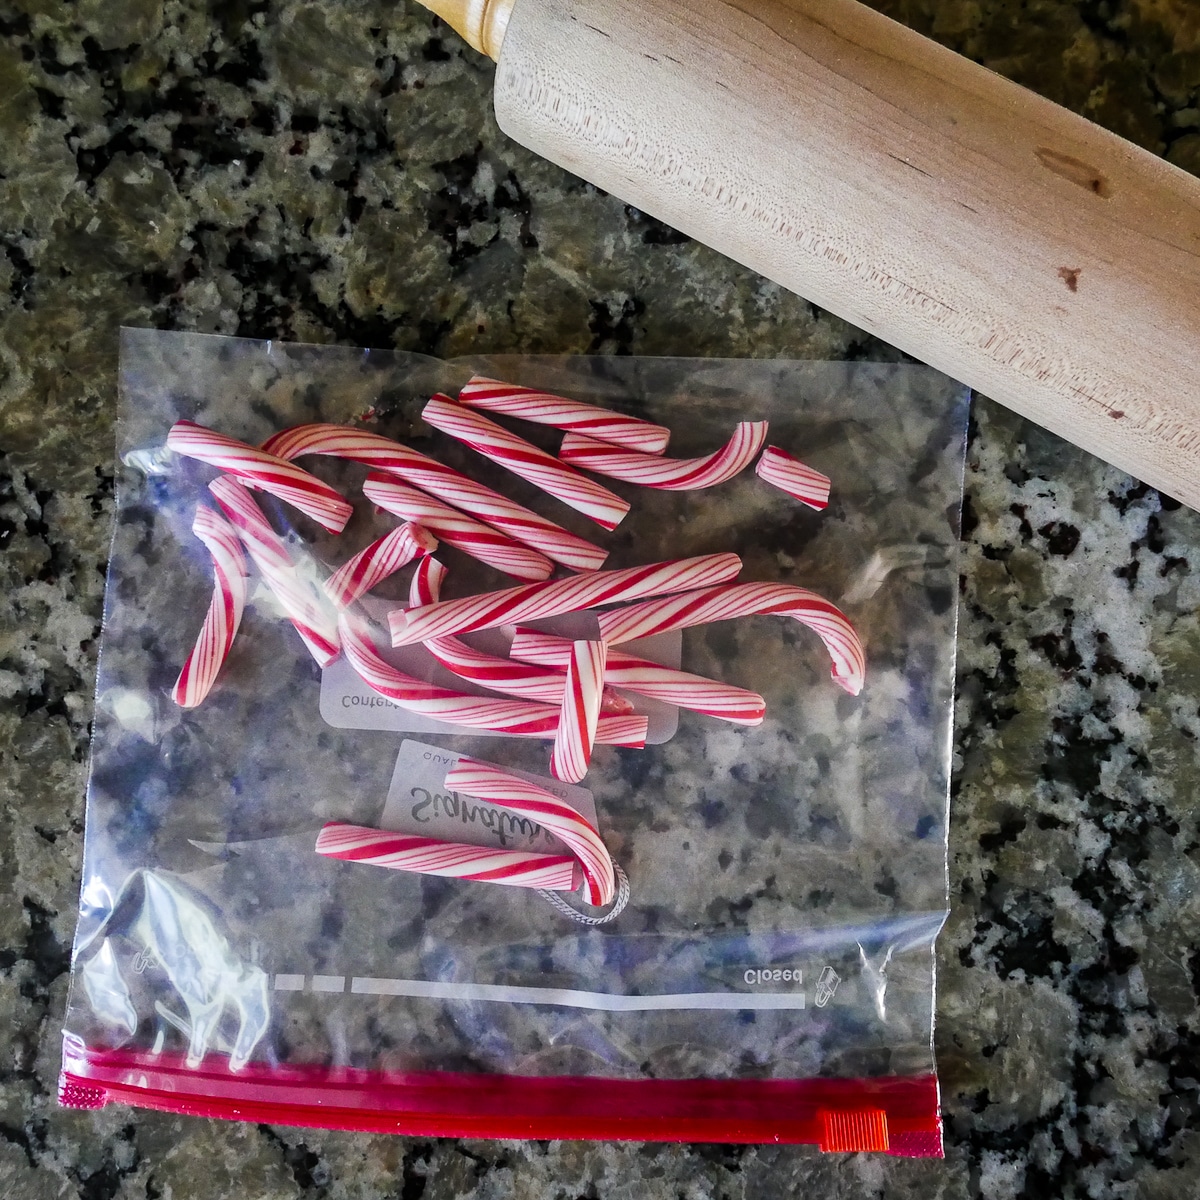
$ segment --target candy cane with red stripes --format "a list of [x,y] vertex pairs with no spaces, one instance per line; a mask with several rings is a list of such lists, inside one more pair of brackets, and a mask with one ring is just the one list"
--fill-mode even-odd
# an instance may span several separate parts
[[652,454],[661,454],[666,447],[670,436],[670,429],[644,420],[616,413],[604,408],[572,400],[552,394],[476,375],[460,391],[458,401],[468,407],[495,412],[567,431],[578,432],[627,449]]
[[317,854],[344,861],[371,864],[398,870],[454,878],[557,891],[574,891],[577,861],[572,855],[552,855],[526,851],[494,849],[358,826],[342,822],[329,822],[320,830],[315,847]]
[[848,692],[856,696],[864,685],[865,657],[861,641],[846,616],[830,602],[810,590],[786,584],[761,582],[726,585],[642,602],[600,614],[598,621],[602,638],[613,645],[676,629],[751,615],[772,614],[790,616],[819,634],[832,658],[832,679]]
[[532,818],[566,844],[577,857],[584,875],[588,902],[596,907],[612,903],[616,888],[615,870],[610,856],[596,828],[572,807],[549,791],[492,765],[463,756],[445,776],[445,786],[449,789],[495,803]]
[[802,503],[818,511],[826,508],[829,500],[831,482],[829,478],[778,447],[767,446],[755,467],[756,474],[766,482],[778,488]]
[[188,420],[179,420],[168,432],[167,447],[182,455],[203,461],[227,474],[251,481],[256,486],[301,510],[332,533],[341,533],[354,509],[336,490],[290,462]]
[[364,483],[363,492],[366,497],[390,513],[421,524],[440,539],[498,570],[522,579],[538,581],[545,580],[554,571],[553,563],[545,556],[391,476],[374,472]]
[[438,541],[427,529],[407,521],[375,541],[348,561],[325,582],[324,589],[338,608],[347,607],[391,575],[417,558],[430,555],[437,549]]
[[439,394],[431,399],[422,412],[423,419],[431,425],[512,471],[593,520],[609,531],[614,529],[630,509],[628,502],[521,438],[477,413]]
[[636,484],[664,490],[692,490],[708,488],[729,480],[750,465],[765,443],[768,429],[768,422],[741,422],[726,445],[711,455],[693,459],[671,459],[621,450],[578,434],[566,434],[558,455],[562,461],[589,471]]
[[284,544],[249,491],[239,481],[228,476],[221,476],[209,483],[209,489],[232,525],[267,586],[276,598],[318,664],[324,667],[333,662],[339,651],[336,617],[328,598],[315,584],[302,576]]
[[501,590],[389,613],[393,646],[412,644],[433,637],[519,623],[602,605],[709,586],[730,581],[741,571],[741,559],[734,553],[719,553],[579,576]]
[[247,566],[236,531],[230,524],[210,508],[201,505],[196,512],[191,530],[208,550],[212,559],[214,586],[210,605],[195,644],[182,669],[172,692],[174,702],[185,709],[199,705],[209,693],[230,651],[241,620],[247,595]]
[[578,783],[583,779],[588,769],[599,715],[604,678],[606,647],[604,642],[580,640],[572,643],[572,654],[567,667],[566,685],[563,696],[559,724],[550,762],[551,773],[563,782]]

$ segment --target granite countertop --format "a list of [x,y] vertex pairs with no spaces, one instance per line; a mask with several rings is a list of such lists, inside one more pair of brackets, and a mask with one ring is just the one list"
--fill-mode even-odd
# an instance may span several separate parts
[[[11,1039],[0,1073],[0,1194],[31,1198],[403,1197],[860,1195],[1174,1197],[1200,1191],[1200,835],[1194,805],[1200,731],[1200,516],[980,398],[969,451],[950,879],[953,914],[939,942],[938,1050],[947,1133],[946,1162],[821,1156],[808,1148],[436,1141],[221,1123],[124,1109],[66,1112],[54,1100],[80,866],[83,786],[112,498],[117,329],[121,324],[410,349],[443,357],[472,353],[614,353],[898,359],[897,352],[507,142],[489,114],[491,67],[413,3],[129,0],[116,4],[0,3],[0,596],[0,861],[11,884],[0,901],[0,1005]],[[886,0],[884,10],[1191,170],[1200,172],[1200,18],[1189,0]]]

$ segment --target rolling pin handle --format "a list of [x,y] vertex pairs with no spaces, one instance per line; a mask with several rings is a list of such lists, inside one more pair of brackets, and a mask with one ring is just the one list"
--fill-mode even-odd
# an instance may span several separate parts
[[422,0],[423,4],[448,24],[476,50],[498,61],[501,46],[515,0]]

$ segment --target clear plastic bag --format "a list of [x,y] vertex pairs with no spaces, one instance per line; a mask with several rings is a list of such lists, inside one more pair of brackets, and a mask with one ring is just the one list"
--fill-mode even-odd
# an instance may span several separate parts
[[[937,1155],[941,1146],[932,1045],[935,938],[947,912],[946,844],[957,587],[957,538],[968,405],[966,390],[925,367],[880,364],[616,358],[497,358],[440,362],[414,355],[127,330],[121,346],[120,481],[97,690],[80,913],[65,1034],[62,1100],[81,1107],[120,1101],[178,1111],[368,1129],[509,1135],[814,1141],[825,1147]],[[686,712],[659,714],[664,740],[643,750],[598,748],[586,780],[604,838],[631,881],[628,907],[603,927],[577,925],[534,892],[332,862],[313,853],[315,834],[327,819],[376,826],[413,796],[412,763],[461,753],[546,776],[546,742],[449,731],[358,703],[316,666],[265,591],[254,586],[232,654],[211,696],[193,711],[176,708],[169,693],[209,601],[211,565],[190,524],[214,470],[165,450],[167,429],[184,416],[253,444],[302,421],[352,422],[370,413],[369,428],[428,452],[609,549],[612,568],[727,549],[743,555],[743,578],[801,583],[842,606],[867,647],[867,686],[854,698],[830,682],[828,656],[812,632],[781,617],[759,617],[687,629],[674,647],[685,669],[762,692],[767,720],[753,729]],[[612,484],[633,509],[611,535],[418,421],[425,398],[457,389],[476,371],[645,416],[673,429],[670,456],[708,454],[742,419],[770,420],[770,440],[832,477],[830,508],[813,513],[748,472],[709,491],[669,492]],[[268,497],[264,504],[294,552],[321,577],[396,522],[361,500],[363,468],[328,458],[303,463],[356,502],[356,517],[338,538]],[[443,545],[450,595],[512,583]],[[384,609],[404,599],[407,571],[375,593]],[[510,422],[527,439],[553,451],[554,430]]]

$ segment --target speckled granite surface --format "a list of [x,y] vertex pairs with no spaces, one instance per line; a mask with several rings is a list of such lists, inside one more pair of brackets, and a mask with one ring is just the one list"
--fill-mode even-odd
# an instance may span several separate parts
[[[1200,975],[1197,817],[1200,518],[982,400],[969,461],[951,888],[954,913],[940,943],[939,1050],[948,1131],[945,1163],[826,1158],[801,1149],[418,1141],[215,1123],[113,1109],[90,1115],[57,1110],[53,1095],[79,866],[82,788],[111,500],[117,326],[122,323],[418,349],[437,355],[514,351],[887,358],[895,353],[504,142],[486,113],[490,70],[412,5],[375,3],[48,3],[0,5],[0,788],[0,861],[10,885],[0,900],[0,1010],[10,1034],[0,1069],[0,1192],[25,1197],[561,1196],[1191,1196],[1200,1188]],[[1200,12],[1190,0],[891,0],[890,13],[1193,170],[1200,169]]]

